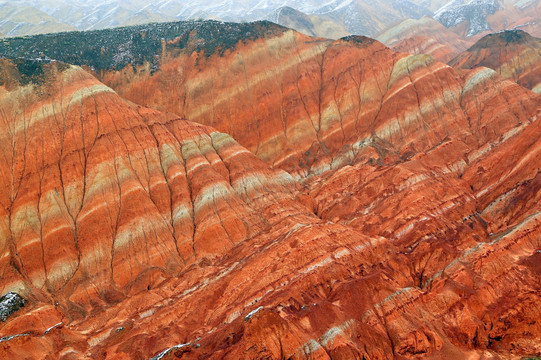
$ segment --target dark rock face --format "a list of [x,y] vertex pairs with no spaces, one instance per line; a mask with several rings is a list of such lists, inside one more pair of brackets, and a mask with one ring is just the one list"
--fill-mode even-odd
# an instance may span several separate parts
[[19,295],[13,292],[9,292],[0,298],[0,321],[5,322],[8,317],[25,305],[25,300]]

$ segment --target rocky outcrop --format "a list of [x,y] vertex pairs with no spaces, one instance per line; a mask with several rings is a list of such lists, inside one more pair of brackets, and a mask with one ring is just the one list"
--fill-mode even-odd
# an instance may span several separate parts
[[448,63],[455,68],[470,69],[479,66],[483,66],[491,68],[504,78],[510,79],[536,92],[541,92],[541,39],[533,37],[521,30],[511,30],[485,36],[473,46]]
[[0,297],[0,321],[5,322],[9,316],[24,306],[25,302],[23,298],[15,292],[10,292]]
[[[117,92],[77,67],[53,62],[36,67],[1,61],[4,82],[0,93],[2,129],[0,205],[2,293],[16,290],[30,303],[0,326],[0,356],[38,358],[274,359],[513,358],[541,353],[539,256],[541,97],[485,68],[458,71],[425,55],[398,54],[369,38],[351,37],[335,41],[308,38],[291,31],[245,43],[207,57],[195,52],[166,53],[157,72],[106,72],[103,77]],[[124,100],[118,94],[171,112],[163,113]],[[19,69],[34,69],[22,77]]]

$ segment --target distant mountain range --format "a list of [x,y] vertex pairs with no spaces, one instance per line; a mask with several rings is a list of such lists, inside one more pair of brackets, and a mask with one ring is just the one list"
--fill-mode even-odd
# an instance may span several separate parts
[[[423,16],[432,16],[433,12],[425,3],[407,0],[332,0],[325,2],[310,0],[268,0],[262,1],[248,0],[238,1],[224,0],[220,2],[208,0],[198,1],[160,0],[151,2],[140,0],[123,1],[117,0],[98,0],[90,2],[79,0],[0,0],[0,32],[8,36],[15,36],[71,30],[90,30],[121,26],[178,20],[199,19],[216,19],[226,21],[244,21],[269,20],[289,25],[308,34],[322,36],[340,36],[346,34],[375,35],[403,19],[417,19]],[[448,1],[441,6],[448,6]]]
[[240,1],[224,0],[220,2],[208,0],[199,1],[159,0],[150,3],[145,0],[98,0],[91,2],[79,0],[0,0],[0,32],[1,36],[12,37],[75,30],[93,30],[142,24],[184,20],[211,19],[232,22],[248,22],[258,20],[268,20],[311,36],[336,39],[353,34],[373,37],[400,51],[416,53],[427,53],[446,63],[488,33],[509,29],[521,29],[535,36],[541,36],[541,2],[533,0],[330,0],[322,3],[314,0],[244,0]]

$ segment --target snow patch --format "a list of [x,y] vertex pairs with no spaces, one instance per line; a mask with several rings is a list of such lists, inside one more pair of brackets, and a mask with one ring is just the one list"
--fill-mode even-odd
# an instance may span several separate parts
[[3,342],[8,341],[15,338],[25,336],[31,335],[28,333],[22,333],[24,334],[20,334],[9,336],[7,336],[0,338],[0,343]]
[[58,323],[50,327],[46,330],[45,329],[44,335],[48,334],[51,331],[56,328],[61,326],[62,325],[64,324],[61,322]]
[[169,348],[163,351],[157,355],[149,359],[150,360],[159,360],[169,353],[174,350],[180,349],[192,345],[189,343],[185,343],[187,344],[179,344]]
[[475,35],[487,30],[491,29],[486,19],[488,15],[494,14],[497,10],[501,9],[501,7],[497,0],[472,0],[468,1],[462,0],[455,0],[445,5],[435,12],[434,18],[448,28],[455,27],[461,23],[469,20],[469,27],[467,36]]
[[251,319],[255,314],[263,309],[263,306],[261,306],[257,308],[249,313],[245,316],[244,321],[247,321]]

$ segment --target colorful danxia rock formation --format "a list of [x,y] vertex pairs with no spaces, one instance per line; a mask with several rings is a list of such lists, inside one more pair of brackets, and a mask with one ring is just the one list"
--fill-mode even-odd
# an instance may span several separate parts
[[[479,6],[481,8],[477,12],[479,22],[476,27],[478,31],[470,32],[472,24],[467,18],[455,10],[451,10],[454,6],[447,8],[448,15],[459,23],[455,26],[445,27],[439,22],[429,17],[423,17],[419,19],[406,19],[399,23],[386,29],[377,36],[378,40],[398,51],[414,54],[430,54],[440,61],[447,62],[473,45],[484,36],[497,32],[522,30],[536,37],[541,37],[541,1],[501,1],[497,2],[489,1],[472,1],[473,7]],[[493,13],[484,13],[481,9],[484,3],[490,7],[495,5],[498,9]],[[435,11],[445,3],[439,2],[432,2],[436,7],[430,7]],[[459,8],[464,4],[460,2],[454,2]],[[448,4],[453,5],[453,1]]]
[[388,29],[377,37],[379,41],[399,52],[403,52],[416,55],[421,54],[427,54],[432,56],[437,60],[446,63],[462,52],[466,50],[468,46],[468,41],[463,39],[451,30],[446,28],[437,21],[429,17],[424,17],[418,20],[410,19],[406,20]]
[[164,41],[159,67],[151,69],[149,64],[99,72],[101,82],[80,67],[56,62],[0,60],[0,172],[0,244],[1,294],[14,293],[23,297],[25,306],[12,310],[0,327],[0,358],[87,359],[474,359],[510,359],[541,355],[541,121],[541,97],[487,68],[455,69],[428,56],[396,53],[375,40],[354,36],[335,41],[311,38],[292,31],[280,31],[209,54],[190,45],[183,51]]
[[498,33],[485,36],[469,49],[458,56],[449,63],[452,67],[467,69],[471,69],[480,66],[488,67],[494,70],[503,77],[515,81],[521,85],[538,93],[541,93],[541,39],[533,37],[521,30],[514,30],[512,31],[505,31]]

